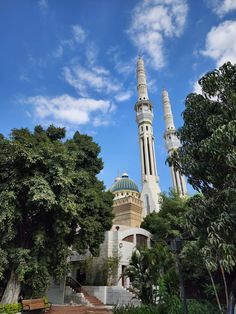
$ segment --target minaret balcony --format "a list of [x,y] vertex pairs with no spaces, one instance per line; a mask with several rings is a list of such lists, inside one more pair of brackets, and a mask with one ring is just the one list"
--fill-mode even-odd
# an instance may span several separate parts
[[140,111],[142,112],[137,112],[136,117],[136,122],[139,124],[143,122],[147,122],[145,121],[152,122],[153,120],[153,113],[149,111],[150,112],[146,112]]
[[149,108],[150,111],[152,111],[153,105],[151,101],[147,99],[141,99],[137,101],[135,105],[135,110],[136,112],[140,110],[140,108],[144,107],[145,109],[145,107]]

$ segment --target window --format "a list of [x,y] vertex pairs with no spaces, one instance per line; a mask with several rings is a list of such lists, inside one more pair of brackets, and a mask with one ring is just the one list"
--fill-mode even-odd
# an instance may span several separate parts
[[146,130],[148,131],[148,126],[146,126]]
[[147,237],[143,235],[139,234],[137,234],[136,237],[136,245],[139,246],[147,246]]
[[132,235],[130,235],[126,237],[121,240],[124,241],[128,242],[133,243],[134,236]]

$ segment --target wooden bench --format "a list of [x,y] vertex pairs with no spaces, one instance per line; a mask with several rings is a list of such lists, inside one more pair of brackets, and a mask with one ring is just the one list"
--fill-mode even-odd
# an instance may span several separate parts
[[23,312],[27,311],[26,312],[38,310],[42,310],[43,312],[48,311],[51,309],[52,304],[48,302],[45,302],[45,299],[41,298],[37,299],[32,299],[24,300],[24,299],[21,301],[22,307]]

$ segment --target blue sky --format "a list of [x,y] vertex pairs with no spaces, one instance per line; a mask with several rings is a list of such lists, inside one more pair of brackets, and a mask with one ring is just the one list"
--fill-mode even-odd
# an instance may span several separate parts
[[184,109],[184,101],[188,93],[194,91],[201,92],[196,82],[202,75],[229,60],[236,63],[236,0],[85,0],[34,0],[0,0],[0,6],[0,126],[0,132],[8,136],[12,128],[27,127],[31,130],[37,124],[41,124],[45,127],[52,123],[66,127],[69,137],[76,130],[91,135],[101,147],[101,153],[104,163],[104,168],[100,177],[109,188],[118,172],[126,171],[140,185],[140,165],[137,126],[135,120],[134,105],[136,101],[136,61],[138,54],[142,53],[145,63],[149,87],[149,96],[154,105],[154,127],[157,161],[161,190],[167,192],[171,184],[169,169],[165,164],[166,156],[163,135],[165,129],[161,95],[164,86],[168,91],[177,128],[183,124],[181,114]]

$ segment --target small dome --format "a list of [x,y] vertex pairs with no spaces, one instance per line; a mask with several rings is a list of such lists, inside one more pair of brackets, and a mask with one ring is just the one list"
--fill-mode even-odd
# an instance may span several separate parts
[[129,178],[127,173],[124,173],[120,179],[115,181],[115,183],[111,186],[110,191],[114,193],[115,192],[125,190],[129,190],[137,192],[139,192],[138,187],[134,181]]

